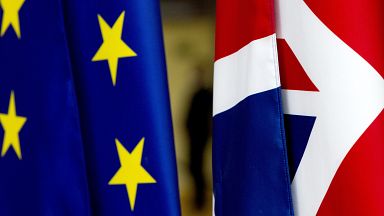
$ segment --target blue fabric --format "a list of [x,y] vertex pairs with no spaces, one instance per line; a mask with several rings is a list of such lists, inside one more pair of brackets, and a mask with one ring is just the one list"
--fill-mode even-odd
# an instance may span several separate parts
[[[56,0],[27,0],[19,12],[20,16],[21,39],[18,39],[12,27],[8,28],[4,35],[0,39],[0,113],[7,114],[11,91],[14,91],[17,116],[26,116],[27,120],[19,133],[19,137],[22,159],[18,159],[12,146],[10,147],[3,157],[0,157],[0,216],[36,215],[43,216],[53,215],[57,216],[80,215],[90,215],[88,189],[84,154],[78,118],[75,91],[63,22],[60,2]],[[4,130],[0,125],[0,150],[3,146]],[[1,9],[0,20],[4,16]]]
[[290,185],[284,133],[283,117],[281,112],[280,95],[280,88],[257,94],[248,97],[232,108],[214,117],[213,173],[214,181],[215,211],[217,216],[234,215],[293,215],[293,211],[290,192]]
[[[12,148],[0,161],[0,215],[173,215],[180,215],[178,188],[172,129],[160,15],[158,1],[148,0],[129,0],[121,1],[99,0],[26,0],[20,12],[21,40],[17,39],[11,27],[0,40],[0,113],[7,113],[11,89],[15,91],[17,114],[29,118],[20,132],[20,140],[23,157],[19,162]],[[131,210],[126,187],[122,185],[107,185],[121,166],[115,142],[116,137],[130,153],[143,137],[145,138],[141,166],[156,180],[156,184],[139,184],[134,209]],[[113,87],[107,61],[92,61],[93,57],[103,42],[97,15],[100,14],[111,27],[123,11],[125,11],[122,39],[138,56],[130,58],[122,58],[118,59],[117,82]]]
[[316,117],[309,116],[289,115],[284,115],[285,123],[286,135],[287,139],[288,155],[290,170],[291,182],[295,175],[303,155],[306,147],[313,127],[316,119]]
[[[109,1],[111,0],[65,0],[64,2],[69,45],[71,51],[72,63],[80,108],[81,124],[85,146],[92,210],[95,215],[127,215],[132,212],[129,205],[127,191],[124,185],[118,186],[107,185],[110,180],[120,167],[119,159],[114,139],[118,138],[128,151],[132,151],[141,138],[145,138],[142,162],[142,166],[156,179],[157,184],[138,185],[134,215],[176,215],[180,212],[171,120],[161,26],[158,1],[149,0]],[[116,87],[112,83],[107,61],[92,62],[91,60],[103,42],[97,17],[99,13],[111,27],[123,11],[125,11],[122,39],[138,56],[119,59]]]

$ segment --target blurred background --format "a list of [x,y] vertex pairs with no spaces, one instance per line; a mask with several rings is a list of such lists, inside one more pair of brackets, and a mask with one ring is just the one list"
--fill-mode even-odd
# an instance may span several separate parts
[[161,0],[165,45],[172,113],[175,140],[182,215],[186,216],[203,215],[212,215],[212,200],[211,135],[212,86],[214,47],[214,12],[215,4],[214,0]]

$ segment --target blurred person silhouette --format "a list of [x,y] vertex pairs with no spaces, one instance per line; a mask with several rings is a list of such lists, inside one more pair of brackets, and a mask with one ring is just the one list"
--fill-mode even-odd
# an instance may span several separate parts
[[211,135],[212,107],[212,92],[211,88],[207,87],[205,83],[206,73],[201,65],[196,67],[197,79],[197,91],[193,94],[189,110],[186,124],[188,132],[190,145],[189,164],[190,171],[194,182],[195,196],[194,200],[196,208],[201,209],[204,207],[205,199],[205,192],[206,186],[205,177],[203,171],[203,164],[204,150]]

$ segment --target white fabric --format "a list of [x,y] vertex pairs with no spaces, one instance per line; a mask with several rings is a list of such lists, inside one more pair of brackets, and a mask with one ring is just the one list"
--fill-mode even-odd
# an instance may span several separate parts
[[274,34],[269,36],[259,39],[253,41],[236,52],[230,55],[216,61],[214,65],[214,90],[213,113],[214,116],[231,108],[247,97],[254,94],[270,90],[280,86],[280,81],[278,67],[276,43],[276,35]]
[[315,216],[320,205],[339,166],[353,145],[384,108],[384,81],[377,71],[367,62],[325,26],[308,7],[302,0],[276,0],[277,22],[277,38],[284,38],[293,51],[310,78],[317,87],[320,92],[308,92],[287,90],[283,91],[283,98],[284,112],[288,114],[316,116],[317,118],[302,159],[292,184],[292,189],[295,212],[297,216]]

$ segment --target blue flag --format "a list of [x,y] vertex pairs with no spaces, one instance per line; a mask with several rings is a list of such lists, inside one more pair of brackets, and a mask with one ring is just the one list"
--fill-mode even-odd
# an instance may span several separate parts
[[34,1],[12,0],[2,0],[0,16],[1,21],[0,50],[0,145],[1,152],[0,163],[0,216],[19,215],[90,215],[90,207],[84,152],[78,119],[77,104],[65,32],[63,26],[62,12],[60,8],[60,2],[56,0],[51,1],[39,0]]
[[0,215],[180,215],[176,169],[166,73],[159,6],[158,1],[136,0],[123,1],[91,0],[34,0],[1,0],[1,12],[0,63],[0,122],[3,128],[2,156],[0,160]]

